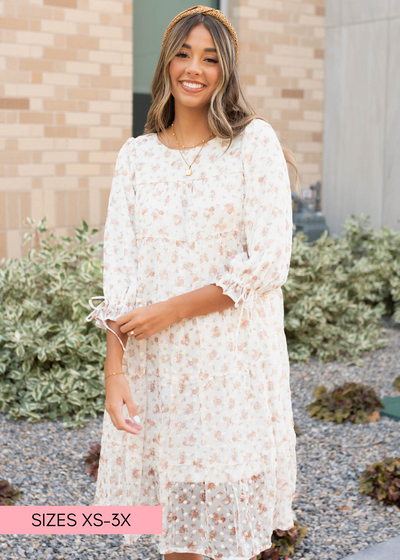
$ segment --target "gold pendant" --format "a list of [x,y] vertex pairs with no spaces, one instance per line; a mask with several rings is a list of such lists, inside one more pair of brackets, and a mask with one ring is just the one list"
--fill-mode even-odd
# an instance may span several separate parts
[[186,176],[190,176],[192,173],[191,167],[190,169],[189,167],[186,171]]

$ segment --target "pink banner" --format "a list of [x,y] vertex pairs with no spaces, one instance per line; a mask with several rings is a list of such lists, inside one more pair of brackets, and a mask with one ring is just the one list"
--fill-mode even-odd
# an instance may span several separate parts
[[132,534],[136,535],[143,534],[162,534],[162,506],[0,506],[0,534]]

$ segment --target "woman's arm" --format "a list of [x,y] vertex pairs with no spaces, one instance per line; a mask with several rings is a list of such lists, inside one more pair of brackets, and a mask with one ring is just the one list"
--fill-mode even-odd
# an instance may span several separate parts
[[[136,421],[137,409],[133,401],[128,381],[124,375],[109,375],[122,371],[123,351],[126,345],[127,337],[119,328],[116,319],[122,314],[135,307],[137,276],[137,250],[135,220],[135,153],[134,138],[127,140],[119,152],[112,181],[104,237],[103,295],[104,300],[85,320],[94,320],[98,327],[107,329],[107,353],[104,367],[106,399],[106,409],[115,427],[133,434],[138,434],[142,428]],[[131,419],[125,419],[122,411],[125,404]]]
[[234,301],[228,296],[223,294],[223,288],[212,284],[206,286],[172,298],[168,302],[176,311],[177,321],[184,319],[207,314],[224,310],[234,306]]
[[[104,369],[105,377],[114,372],[122,371],[122,364],[123,356],[124,352],[119,341],[115,335],[108,330],[107,331],[107,351]],[[126,347],[127,335],[121,332],[118,325],[115,321],[108,320],[107,323],[110,328],[117,334]]]
[[292,205],[289,174],[282,148],[275,132],[269,123],[255,118],[246,128],[242,144],[242,154],[246,192],[244,208],[244,221],[247,244],[246,251],[237,254],[225,269],[216,274],[215,281],[210,282],[223,288],[223,293],[230,296],[235,302],[235,308],[251,309],[254,299],[272,290],[280,288],[286,281],[290,266],[292,239]]
[[117,324],[121,333],[125,333],[130,337],[134,336],[135,340],[139,341],[162,331],[174,323],[186,318],[194,317],[200,315],[205,315],[217,311],[221,311],[234,305],[234,301],[228,296],[222,294],[222,288],[214,285],[209,285],[204,287],[148,306],[139,307],[117,318]]
[[[107,352],[104,369],[106,379],[105,383],[106,397],[105,408],[109,415],[115,427],[120,430],[124,430],[135,435],[140,433],[143,428],[138,423],[124,417],[122,410],[123,405],[126,405],[132,420],[137,414],[137,409],[132,399],[131,393],[128,382],[124,375],[108,376],[115,372],[120,372],[122,368],[123,350],[119,341],[113,333],[107,330]],[[107,324],[120,338],[125,346],[126,345],[127,335],[121,332],[116,322],[108,319]]]

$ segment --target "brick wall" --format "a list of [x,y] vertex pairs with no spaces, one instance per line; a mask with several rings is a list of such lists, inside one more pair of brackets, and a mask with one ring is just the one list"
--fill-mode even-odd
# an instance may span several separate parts
[[240,69],[246,97],[250,103],[275,129],[282,143],[293,151],[299,167],[301,187],[305,189],[322,177],[323,106],[324,70],[325,0],[231,0],[229,4],[229,15],[238,31],[240,43]]
[[[105,220],[110,184],[118,150],[132,133],[132,0],[0,0],[0,256],[16,257],[26,254],[28,246],[21,248],[25,218],[29,215],[38,220],[47,214],[50,228],[60,234],[68,233],[84,219],[102,230]],[[271,123],[283,144],[293,151],[299,166],[301,187],[306,188],[322,177],[323,103],[325,15],[324,0],[229,0],[228,14],[238,32],[240,43],[240,70],[246,96],[255,109]]]
[[20,248],[24,230],[23,221],[28,215],[40,220],[46,213],[50,228],[60,234],[68,233],[85,218],[94,228],[104,225],[110,184],[118,150],[132,132],[132,0],[1,0],[0,8],[0,256],[17,257],[27,253],[27,247]]

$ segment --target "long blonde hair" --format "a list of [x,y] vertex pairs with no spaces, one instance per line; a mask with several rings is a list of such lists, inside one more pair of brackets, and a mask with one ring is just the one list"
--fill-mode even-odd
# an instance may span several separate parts
[[[243,96],[238,70],[235,61],[235,50],[232,38],[225,26],[213,17],[201,13],[188,16],[179,21],[171,30],[161,51],[156,70],[151,84],[152,104],[148,113],[144,133],[161,133],[173,122],[175,114],[174,99],[171,93],[171,85],[169,73],[169,63],[178,52],[191,29],[198,24],[204,25],[210,33],[215,45],[221,70],[219,80],[213,93],[207,113],[207,123],[212,133],[218,137],[232,140],[241,133],[252,120],[256,118],[264,119],[256,114]],[[295,185],[294,190],[299,194],[299,180],[298,169],[292,152],[281,145],[286,162],[291,165],[295,172]]]

